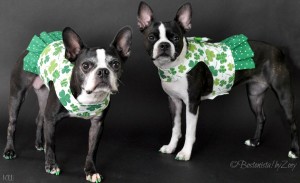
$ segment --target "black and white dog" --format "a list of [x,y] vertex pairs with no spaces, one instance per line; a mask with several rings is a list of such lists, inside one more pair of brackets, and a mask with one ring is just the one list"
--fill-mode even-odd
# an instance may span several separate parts
[[[263,110],[263,102],[267,90],[272,89],[275,93],[285,113],[291,128],[291,148],[288,154],[289,158],[297,158],[299,154],[298,135],[293,110],[293,97],[291,89],[290,76],[289,72],[284,62],[284,55],[279,49],[271,45],[257,41],[248,41],[255,55],[254,60],[256,67],[255,69],[236,71],[235,76],[234,85],[246,83],[248,96],[250,105],[253,112],[256,117],[257,127],[253,138],[245,141],[245,145],[254,147],[260,144],[261,137],[265,122],[265,116]],[[201,102],[201,97],[208,95],[212,90],[213,85],[211,72],[208,67],[202,62],[199,63],[183,77],[176,81],[168,82],[161,81],[162,87],[169,97],[169,104],[173,122],[172,135],[169,144],[161,147],[160,152],[169,154],[174,152],[177,146],[178,141],[181,137],[181,121],[182,103],[186,104],[186,129],[185,142],[181,151],[176,156],[176,160],[190,160],[193,145],[196,139],[196,129],[199,112],[199,105]],[[144,43],[147,51],[154,63],[159,68],[168,69],[181,64],[185,58],[188,44],[185,35],[191,28],[192,8],[190,3],[183,4],[177,12],[174,20],[166,22],[155,20],[151,7],[142,1],[139,6],[137,19],[139,28],[144,37]]]
[[[65,50],[65,58],[74,64],[70,84],[70,88],[73,95],[81,104],[95,104],[101,102],[106,96],[118,91],[118,81],[122,72],[123,65],[130,54],[131,41],[132,37],[132,31],[130,27],[123,27],[117,34],[109,47],[105,49],[98,47],[90,48],[86,46],[78,35],[70,28],[65,28],[62,33],[63,43]],[[49,82],[49,90],[44,84],[39,76],[23,70],[23,61],[28,52],[27,50],[20,58],[12,71],[10,84],[9,113],[9,123],[7,133],[7,142],[3,156],[6,159],[12,159],[16,157],[14,145],[14,139],[16,126],[16,122],[21,105],[29,89],[33,87],[37,95],[39,104],[39,113],[36,120],[37,126],[35,147],[39,150],[45,150],[45,169],[47,173],[59,175],[60,170],[56,160],[54,138],[55,126],[58,121],[66,117],[73,117],[62,105],[56,94],[53,82]],[[89,132],[89,140],[88,153],[86,159],[84,170],[86,174],[86,180],[93,182],[101,182],[101,175],[97,172],[95,164],[96,162],[96,154],[100,138],[103,128],[103,123],[109,107],[107,107],[99,115],[90,118],[91,124]],[[43,140],[43,132],[44,134],[44,143]]]

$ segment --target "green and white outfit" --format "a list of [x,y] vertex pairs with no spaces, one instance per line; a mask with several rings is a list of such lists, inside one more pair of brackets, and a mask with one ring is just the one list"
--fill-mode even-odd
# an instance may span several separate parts
[[210,43],[206,41],[210,40],[208,38],[192,37],[187,37],[188,47],[184,61],[180,65],[170,68],[166,69],[158,68],[159,75],[162,81],[167,82],[172,82],[177,80],[183,77],[193,68],[200,62],[204,62],[208,67],[212,74],[214,84],[212,93],[206,96],[202,97],[202,99],[213,99],[217,96],[227,94],[232,87],[234,82],[235,75],[235,71],[238,70],[250,69],[255,68],[255,65],[253,59],[254,54],[248,42],[247,41],[247,37],[243,35],[235,35],[224,40],[218,43]]
[[31,41],[27,49],[28,53],[24,59],[24,70],[38,75],[49,89],[49,81],[53,81],[54,87],[57,95],[62,105],[74,116],[88,119],[94,116],[100,115],[104,109],[108,106],[110,99],[109,94],[101,103],[93,105],[86,105],[79,102],[71,93],[70,84],[72,72],[74,65],[69,61],[65,57],[65,48],[62,39],[62,32],[51,32],[49,33],[43,32],[38,36],[34,36]]

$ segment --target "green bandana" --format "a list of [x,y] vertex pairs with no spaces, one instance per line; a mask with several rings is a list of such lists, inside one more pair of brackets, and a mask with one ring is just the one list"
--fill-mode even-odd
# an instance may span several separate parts
[[104,109],[108,106],[110,98],[109,94],[101,103],[93,105],[86,105],[79,103],[76,99],[72,94],[70,88],[70,83],[72,72],[74,65],[69,61],[65,57],[65,48],[62,39],[62,32],[54,32],[48,33],[44,32],[40,34],[40,37],[34,36],[27,49],[29,52],[24,59],[24,70],[39,75],[49,89],[48,81],[53,81],[56,93],[62,105],[74,116],[88,119],[89,118],[100,115]]
[[208,67],[212,74],[214,83],[212,93],[206,96],[202,97],[202,99],[213,99],[217,96],[227,94],[233,85],[234,82],[235,70],[251,69],[256,67],[255,66],[253,59],[254,54],[250,46],[247,41],[247,37],[243,35],[236,35],[226,39],[221,42],[217,43],[208,43],[209,38],[191,37],[187,38],[188,44],[188,48],[183,63],[177,66],[166,69],[158,68],[159,75],[162,81],[167,82],[173,82],[184,76],[193,68],[200,62],[204,62]]

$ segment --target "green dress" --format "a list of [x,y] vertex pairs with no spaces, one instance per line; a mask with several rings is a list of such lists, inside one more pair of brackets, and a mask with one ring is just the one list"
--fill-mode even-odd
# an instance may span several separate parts
[[108,106],[110,98],[109,94],[103,101],[98,104],[92,105],[91,104],[87,105],[81,103],[72,95],[70,87],[70,83],[72,72],[74,65],[69,61],[65,57],[65,48],[62,39],[62,32],[51,32],[49,33],[43,32],[38,36],[34,36],[31,41],[27,49],[28,53],[24,59],[23,69],[28,72],[30,72],[39,75],[47,87],[49,88],[49,82],[53,81],[56,93],[61,103],[71,114],[71,116],[84,118],[88,119],[92,117],[101,115],[102,111]]
[[188,47],[184,60],[181,64],[171,68],[166,69],[158,68],[159,76],[163,82],[174,82],[179,79],[183,77],[193,68],[200,62],[204,62],[208,67],[213,76],[213,80],[214,84],[212,93],[206,96],[203,96],[202,99],[213,99],[217,96],[221,95],[228,94],[234,83],[235,71],[237,70],[252,69],[256,67],[253,60],[254,54],[247,40],[247,37],[243,35],[236,35],[228,38],[220,42],[216,43],[210,43],[206,41],[210,40],[208,38],[192,37],[187,37]]

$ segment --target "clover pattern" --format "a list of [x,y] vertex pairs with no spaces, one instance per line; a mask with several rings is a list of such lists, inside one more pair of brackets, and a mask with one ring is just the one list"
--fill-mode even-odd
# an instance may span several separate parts
[[179,65],[178,69],[180,73],[182,73],[186,70],[186,66],[182,65]]
[[50,64],[49,69],[48,68],[49,73],[53,73],[55,69],[56,69],[58,65],[56,61],[54,60],[52,60]]
[[77,105],[73,104],[71,104],[70,107],[71,107],[73,112],[77,112],[79,109],[79,107]]
[[197,60],[201,59],[200,58],[200,55],[196,53],[194,55],[194,59]]
[[169,72],[171,75],[175,75],[177,72],[175,68],[170,68]]
[[58,79],[60,75],[59,71],[57,70],[56,69],[53,73],[53,77],[54,79]]
[[55,52],[54,50],[53,55],[57,56],[60,52],[61,54],[61,52],[63,48],[62,46],[57,46],[59,47],[55,47]]
[[190,59],[188,66],[192,68],[198,63],[198,62],[191,60]]
[[62,87],[67,87],[69,82],[67,79],[63,79],[60,84],[61,84]]
[[166,77],[165,73],[161,70],[159,68],[159,76],[164,79],[166,78]]
[[233,85],[234,80],[235,66],[233,60],[230,48],[226,45],[222,43],[210,43],[204,42],[208,39],[204,40],[200,38],[188,39],[189,42],[188,47],[188,51],[185,56],[185,62],[175,67],[164,70],[159,69],[159,75],[162,80],[166,82],[170,82],[174,81],[183,76],[200,62],[205,62],[209,69],[213,77],[213,89],[212,96],[221,94],[229,90]]
[[68,94],[63,90],[62,89],[59,93],[59,97],[60,101],[61,102],[63,106],[65,106],[69,103],[71,102],[70,99],[70,94]]
[[101,107],[101,104],[97,104],[99,105],[89,105],[91,106],[87,107],[87,110],[92,111],[96,110],[96,109]]
[[62,68],[62,73],[69,73],[71,70],[69,66],[64,66],[63,70]]
[[50,58],[49,55],[47,55],[44,60],[44,64],[45,63],[49,62]]
[[211,62],[212,62],[215,56],[214,52],[211,50],[207,49],[205,52],[207,57],[207,60]]
[[219,53],[221,54],[217,54],[216,59],[220,61],[221,64],[225,63],[227,59],[227,57],[226,53]]
[[191,52],[187,52],[185,56],[186,59],[188,59],[192,57],[192,53]]
[[221,65],[218,71],[221,73],[225,73],[226,71],[226,69],[224,65]]
[[192,52],[194,52],[196,49],[197,48],[195,44],[191,43],[190,43],[188,47],[188,50]]

